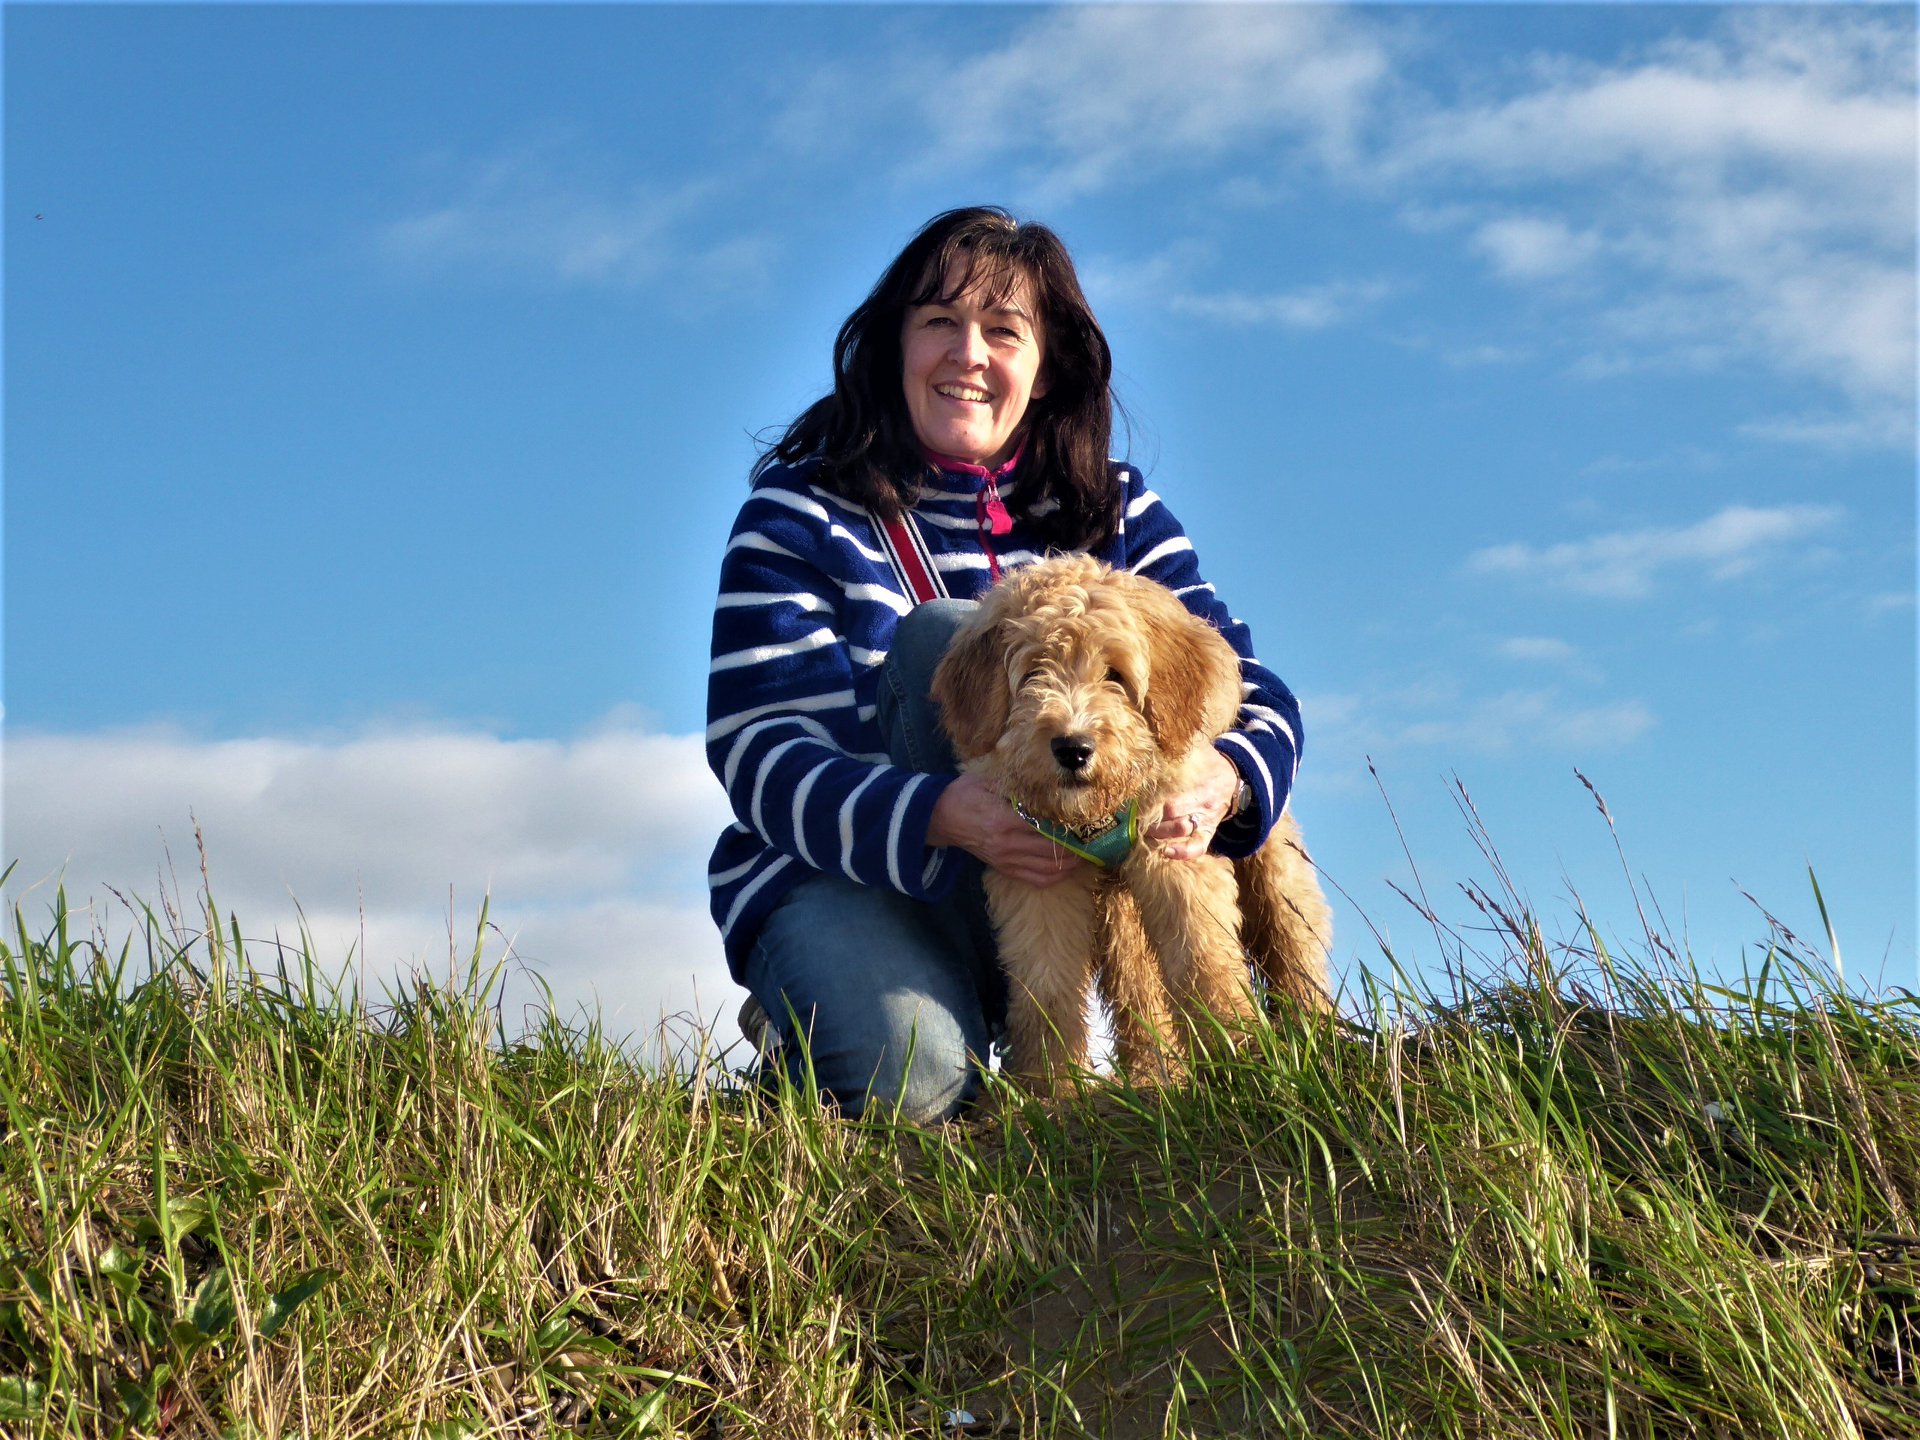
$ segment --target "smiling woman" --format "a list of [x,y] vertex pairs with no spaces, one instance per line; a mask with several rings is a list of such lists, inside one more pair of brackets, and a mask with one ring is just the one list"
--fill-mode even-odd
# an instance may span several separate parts
[[943,279],[939,296],[908,309],[901,340],[906,404],[915,433],[932,451],[995,469],[1010,458],[1030,401],[1043,399],[1048,388],[1042,374],[1045,338],[1035,319],[1031,284],[1017,276],[1005,296],[992,296],[970,281],[957,260]]
[[940,214],[915,236],[840,329],[834,352],[835,388],[796,419],[760,462],[723,559],[710,669],[708,755],[735,812],[710,861],[713,908],[733,971],[757,1002],[770,1065],[854,1114],[882,1102],[921,1122],[947,1118],[966,1105],[1005,1016],[1005,989],[981,897],[981,866],[1038,888],[1089,881],[1088,865],[1041,834],[978,775],[960,775],[928,694],[932,673],[960,619],[1003,573],[1055,551],[1082,551],[1163,584],[1227,638],[1240,660],[1244,705],[1187,790],[1141,818],[1143,836],[1171,860],[1252,854],[1284,810],[1299,754],[1299,709],[1284,683],[1254,660],[1250,637],[1203,580],[1186,534],[1132,465],[1109,459],[1111,355],[1063,244],[1051,230],[982,206]]

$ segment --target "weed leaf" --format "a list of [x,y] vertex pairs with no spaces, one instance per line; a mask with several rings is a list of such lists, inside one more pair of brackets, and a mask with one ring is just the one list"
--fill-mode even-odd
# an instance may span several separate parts
[[20,1420],[33,1419],[42,1414],[46,1393],[45,1385],[28,1377],[0,1376],[0,1419]]
[[217,1267],[196,1288],[189,1310],[189,1320],[194,1331],[203,1339],[214,1339],[224,1334],[234,1326],[236,1310],[228,1271]]
[[301,1304],[339,1277],[339,1271],[323,1268],[305,1273],[291,1285],[270,1297],[259,1320],[258,1332],[262,1339],[270,1339],[280,1331]]

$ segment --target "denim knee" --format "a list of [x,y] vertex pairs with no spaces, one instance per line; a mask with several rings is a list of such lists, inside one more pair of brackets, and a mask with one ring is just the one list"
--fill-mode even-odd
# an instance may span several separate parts
[[876,1105],[920,1124],[945,1119],[958,1112],[978,1089],[978,1067],[988,1055],[992,1022],[986,1010],[1000,999],[991,985],[999,976],[991,954],[980,957],[965,930],[940,908],[822,873],[796,886],[769,917],[748,958],[743,977],[780,1036],[780,1069],[798,1085],[812,1084],[824,1099],[855,1116]]
[[[931,1124],[951,1118],[962,1110],[978,1090],[977,1062],[984,1063],[985,1027],[968,1025],[965,1018],[931,997],[896,990],[879,998],[879,1023],[869,1034],[873,1052],[863,1095],[856,1106],[840,1102],[851,1113],[896,1114],[908,1123]],[[977,1030],[970,1045],[968,1028]]]
[[891,991],[875,998],[870,1013],[857,1019],[844,1013],[823,1015],[817,1005],[803,1012],[788,993],[780,1016],[772,1021],[780,1038],[775,1063],[786,1080],[848,1116],[895,1115],[911,1124],[935,1124],[959,1114],[979,1090],[978,1065],[985,1063],[985,1024],[975,1026],[932,998],[907,991]]

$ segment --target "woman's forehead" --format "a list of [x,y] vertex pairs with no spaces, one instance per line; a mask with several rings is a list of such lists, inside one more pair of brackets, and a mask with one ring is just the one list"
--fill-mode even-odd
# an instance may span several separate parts
[[951,257],[937,283],[930,270],[915,296],[914,304],[951,303],[962,298],[993,308],[1015,310],[1030,317],[1036,313],[1033,280],[1020,265],[1007,258],[982,256],[964,249]]

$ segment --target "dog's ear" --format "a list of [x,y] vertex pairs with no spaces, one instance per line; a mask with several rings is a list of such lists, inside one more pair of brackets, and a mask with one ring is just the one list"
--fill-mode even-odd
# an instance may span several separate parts
[[982,621],[977,615],[958,630],[934,673],[930,694],[940,710],[942,722],[962,763],[991,751],[1006,727],[1011,707],[1003,646],[1005,631],[1001,624]]
[[1150,671],[1143,713],[1156,742],[1168,753],[1177,754],[1228,729],[1238,709],[1241,691],[1239,660],[1228,643],[1210,624],[1189,612],[1176,596],[1151,582],[1143,582],[1147,593],[1135,599],[1135,615],[1146,638]]

